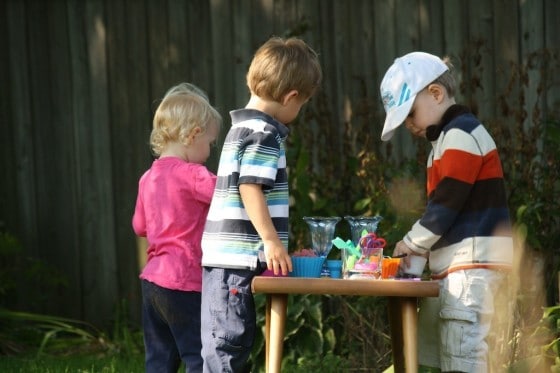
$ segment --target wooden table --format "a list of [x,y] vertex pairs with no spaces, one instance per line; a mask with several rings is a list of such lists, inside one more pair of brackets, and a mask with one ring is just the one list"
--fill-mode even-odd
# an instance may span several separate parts
[[266,373],[280,373],[283,349],[284,332],[287,310],[288,294],[301,294],[377,296],[383,296],[388,297],[389,318],[391,329],[393,360],[395,372],[416,373],[418,369],[417,342],[417,300],[421,297],[436,297],[439,293],[438,281],[345,279],[316,278],[275,277],[257,276],[253,279],[252,286],[253,293],[263,293],[267,295],[265,332],[266,344]]

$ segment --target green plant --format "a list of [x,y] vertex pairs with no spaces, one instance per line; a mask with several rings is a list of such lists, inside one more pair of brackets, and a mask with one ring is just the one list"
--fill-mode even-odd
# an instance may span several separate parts
[[27,254],[24,250],[19,240],[13,235],[5,231],[0,231],[0,307],[5,307],[10,309],[19,308],[23,308],[26,310],[32,310],[39,309],[48,302],[52,294],[58,287],[67,286],[67,281],[65,276],[57,270],[44,262]]
[[118,315],[126,308],[124,303],[121,309],[117,311],[117,320],[114,327],[112,336],[83,321],[48,315],[11,311],[0,307],[0,372],[35,372],[39,373],[60,372],[144,372],[144,362],[142,338],[141,332],[128,326],[126,315]]
[[0,232],[0,263],[3,263],[0,267],[0,306],[7,301],[9,294],[17,288],[17,282],[15,276],[15,265],[16,259],[22,251],[21,246],[17,239],[13,236],[5,232]]
[[[289,297],[285,330],[284,351],[282,365],[282,371],[292,371],[293,368],[301,365],[326,354],[332,353],[334,346],[333,333],[323,320],[322,304],[321,297],[312,295],[297,295]],[[254,296],[257,312],[257,323],[261,328],[262,333],[257,335],[251,358],[252,371],[259,371],[264,365],[264,337],[265,309],[266,296],[259,294]]]
[[116,316],[113,324],[112,333],[110,337],[112,342],[113,349],[122,356],[134,356],[139,354],[143,354],[144,351],[142,330],[139,329],[130,322],[129,318],[127,301],[124,298],[118,305],[116,309]]
[[344,359],[329,352],[324,355],[308,355],[301,357],[296,361],[283,364],[282,371],[298,373],[320,372],[325,373],[337,373],[347,371],[349,367],[347,363]]
[[84,350],[90,351],[109,350],[113,348],[101,332],[91,325],[81,321],[54,316],[12,311],[0,307],[0,333],[3,343],[2,354],[27,353],[34,350],[37,356],[45,354],[67,354]]
[[351,369],[364,369],[370,371],[378,371],[382,368],[388,367],[392,364],[391,345],[386,299],[374,297],[347,297],[331,296],[326,305],[329,309],[327,321],[333,325],[337,343],[334,351],[336,355],[343,357]]
[[559,356],[560,348],[560,306],[545,307],[541,318],[534,324],[518,330],[515,338],[525,338],[525,344],[529,349],[527,356],[518,357],[509,368],[509,372],[515,373],[519,373],[531,371],[539,371],[560,372],[560,360]]
[[56,356],[28,357],[18,356],[3,356],[0,360],[0,371],[4,373],[120,373],[124,372],[129,373],[141,373],[145,371],[143,358],[142,354],[132,357],[102,356],[92,355],[73,355],[64,357]]
[[28,308],[40,306],[41,302],[34,303],[24,302],[18,298],[20,292],[30,299],[47,300],[56,287],[65,285],[64,277],[57,271],[38,260],[25,255],[20,242],[12,235],[6,232],[0,232],[0,302],[0,356],[15,356],[28,359],[30,355],[37,359],[52,355],[65,356],[85,354],[94,355],[114,355],[131,356],[138,355],[142,349],[142,337],[139,331],[135,332],[128,321],[125,303],[121,303],[117,309],[112,341],[108,335],[87,322],[68,318],[12,309],[23,305]]

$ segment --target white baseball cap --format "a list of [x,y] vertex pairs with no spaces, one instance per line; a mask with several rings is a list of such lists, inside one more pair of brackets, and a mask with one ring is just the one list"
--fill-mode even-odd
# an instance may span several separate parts
[[380,92],[384,107],[387,114],[381,137],[382,142],[390,140],[394,132],[405,120],[411,109],[417,94],[444,73],[448,68],[441,58],[425,52],[413,52],[396,59],[392,65],[387,71],[380,85]]

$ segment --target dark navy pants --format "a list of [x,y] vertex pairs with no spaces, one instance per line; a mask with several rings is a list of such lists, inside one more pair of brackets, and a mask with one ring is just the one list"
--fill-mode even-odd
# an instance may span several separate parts
[[145,353],[146,373],[177,373],[182,360],[186,366],[188,373],[195,373],[202,372],[203,361],[201,356],[200,317],[201,293],[166,289],[148,281],[142,279],[142,292],[143,302],[142,311]]

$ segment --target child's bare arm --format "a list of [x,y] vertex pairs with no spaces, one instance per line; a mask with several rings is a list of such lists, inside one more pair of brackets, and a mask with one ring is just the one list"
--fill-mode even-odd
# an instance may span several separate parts
[[261,186],[257,184],[240,184],[239,189],[244,206],[249,218],[263,242],[268,269],[272,269],[275,275],[281,271],[283,275],[287,275],[292,269],[291,259],[286,249],[279,238],[271,218]]

